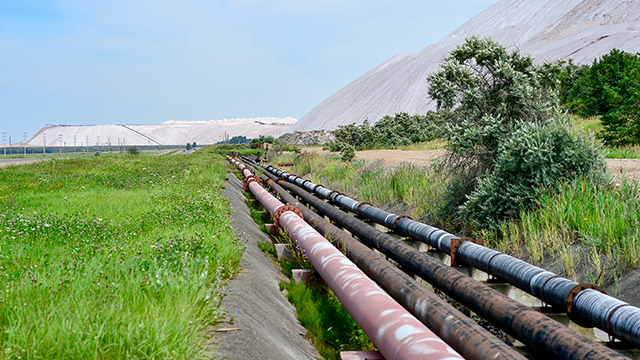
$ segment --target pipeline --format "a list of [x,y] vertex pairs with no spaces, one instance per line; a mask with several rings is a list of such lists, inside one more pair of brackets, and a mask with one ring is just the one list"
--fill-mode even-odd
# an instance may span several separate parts
[[439,297],[421,286],[412,278],[359,242],[300,203],[274,181],[275,176],[266,172],[261,178],[284,202],[297,207],[302,213],[306,222],[312,226],[326,238],[330,239],[362,270],[423,323],[466,359],[478,360],[491,359],[525,359],[522,355],[505,343],[501,341],[469,318],[465,316]]
[[634,346],[640,348],[640,309],[608,295],[599,287],[592,284],[580,284],[508,255],[463,239],[435,227],[421,223],[407,217],[393,214],[363,202],[359,202],[340,193],[312,183],[297,176],[286,173],[269,166],[261,165],[268,171],[350,211],[396,231],[401,234],[423,242],[447,254],[452,254],[452,240],[455,244],[455,256],[462,262],[503,280],[540,299],[547,304],[565,311],[573,321],[585,327],[596,327],[621,340],[625,341]]
[[448,266],[430,257],[384,233],[379,232],[367,224],[347,214],[294,185],[281,181],[279,185],[298,196],[306,203],[317,209],[321,214],[327,216],[352,233],[368,246],[377,249],[400,264],[404,269],[418,275],[468,308],[532,348],[545,353],[551,357],[561,359],[622,359],[626,357],[603,345],[592,341],[535,310],[531,309]]
[[[397,303],[340,252],[301,218],[299,210],[292,206],[286,206],[261,187],[258,180],[245,165],[228,156],[227,160],[236,166],[245,176],[245,186],[274,217],[274,223],[282,227],[287,233],[306,253],[311,263],[346,309],[372,341],[386,359],[418,359],[427,357],[435,359],[462,359],[462,357]],[[368,306],[361,306],[364,301]]]

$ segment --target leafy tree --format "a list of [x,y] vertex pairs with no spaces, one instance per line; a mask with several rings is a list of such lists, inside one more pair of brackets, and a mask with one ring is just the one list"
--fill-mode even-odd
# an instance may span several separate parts
[[569,94],[570,108],[579,115],[585,117],[604,115],[619,105],[619,101],[611,101],[609,89],[618,88],[617,93],[626,97],[625,91],[620,87],[623,81],[640,68],[640,57],[636,54],[627,53],[617,49],[613,49],[610,53],[605,55],[600,59],[595,59],[591,67],[583,71],[581,75],[576,81]]
[[440,125],[442,122],[442,113],[430,112],[426,115],[410,115],[407,113],[397,113],[393,116],[385,116],[373,125],[369,125],[368,119],[359,125],[352,124],[340,126],[334,131],[335,141],[330,147],[330,151],[341,151],[345,144],[351,145],[356,150],[362,150],[374,148],[389,147],[393,147],[431,140],[441,136]]
[[251,138],[250,144],[249,142],[251,148],[254,149],[259,148],[261,144],[265,143],[269,143],[273,144],[276,143],[276,139],[272,136],[268,136],[260,135],[259,137],[252,139]]
[[445,132],[454,154],[470,159],[469,164],[476,164],[480,173],[492,168],[497,156],[497,149],[502,139],[524,122],[541,122],[551,118],[558,106],[557,90],[559,81],[556,75],[560,72],[560,66],[552,64],[537,67],[530,56],[521,56],[518,52],[508,52],[506,48],[490,39],[472,37],[466,40],[464,44],[453,50],[441,66],[441,70],[432,74],[427,78],[430,83],[429,95],[437,101],[438,108],[453,111],[452,121],[445,126]]
[[196,142],[194,141],[192,144],[192,148],[195,149],[197,146]]
[[191,143],[187,143],[186,146],[186,150],[191,150],[192,148],[192,147]]
[[607,143],[615,145],[628,145],[640,143],[640,67],[636,67],[624,76],[616,86],[605,86],[604,91],[610,109],[604,114],[601,121],[605,129],[600,133],[600,137]]
[[559,76],[560,85],[559,92],[559,101],[565,108],[572,111],[576,104],[572,94],[572,90],[578,80],[587,69],[590,67],[586,65],[578,65],[574,64],[572,58],[567,61],[560,61],[559,63],[562,67]]
[[559,113],[558,91],[563,71],[563,63],[534,64],[531,57],[508,51],[505,47],[489,39],[469,38],[465,43],[454,50],[441,66],[441,70],[429,76],[429,95],[436,100],[439,109],[450,111],[451,121],[444,126],[445,137],[449,140],[451,156],[445,164],[453,179],[444,196],[443,212],[450,213],[458,211],[464,218],[481,227],[491,227],[501,218],[515,215],[519,209],[532,205],[535,197],[541,189],[554,187],[562,179],[584,174],[601,173],[605,167],[595,145],[587,138],[572,132]]

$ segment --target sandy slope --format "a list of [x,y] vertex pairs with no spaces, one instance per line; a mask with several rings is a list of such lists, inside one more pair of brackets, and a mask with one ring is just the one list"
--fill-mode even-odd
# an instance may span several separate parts
[[371,122],[375,122],[385,115],[392,115],[397,112],[422,113],[434,108],[435,104],[428,96],[427,76],[438,69],[443,58],[466,38],[473,35],[492,38],[511,48],[530,54],[539,62],[564,58],[573,58],[576,63],[587,63],[615,48],[631,52],[640,51],[640,0],[503,0],[473,18],[439,42],[430,45],[420,52],[395,56],[364,74],[318,105],[298,121],[289,131],[307,131],[319,129],[332,130],[343,124],[360,123],[367,119]]

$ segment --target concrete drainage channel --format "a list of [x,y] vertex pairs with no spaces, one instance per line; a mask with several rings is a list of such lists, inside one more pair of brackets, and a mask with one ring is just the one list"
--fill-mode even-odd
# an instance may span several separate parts
[[[525,353],[533,350],[540,358],[587,359],[628,358],[599,342],[592,340],[528,306],[540,304],[534,298],[508,284],[494,282],[487,287],[487,276],[477,269],[450,267],[435,258],[447,261],[447,257],[431,250],[424,252],[428,247],[422,242],[397,241],[399,236],[376,230],[373,226],[342,212],[323,200],[315,197],[305,190],[318,190],[333,203],[338,199],[350,201],[351,209],[364,220],[363,209],[369,206],[369,213],[380,210],[368,204],[357,203],[346,196],[268,166],[261,165],[268,170],[264,174],[273,177],[268,183],[288,204],[294,202],[305,215],[305,219],[311,223],[323,234],[330,233],[332,241],[347,251],[347,255],[392,296],[452,347],[466,358],[522,358],[519,354],[508,348],[494,337],[472,326],[468,320],[461,320],[462,315],[433,300],[433,294],[426,290],[431,287],[437,288],[500,328],[517,340],[516,345],[526,345],[526,349],[517,348]],[[383,276],[376,276],[374,272],[365,265],[375,263],[374,258],[383,259],[379,256],[366,253],[364,244],[383,254],[416,278],[418,282],[400,271],[382,270]],[[323,225],[318,219],[306,219],[313,213],[297,200],[287,195],[285,189],[293,193],[324,216],[356,236],[364,245],[330,224]],[[438,316],[456,314],[454,324],[464,323],[465,337],[450,336],[456,328],[438,321]],[[397,229],[398,225],[410,219],[387,213],[385,224]],[[470,346],[469,333],[479,340],[476,344],[490,344],[487,348],[495,347],[496,353],[481,353],[482,347]],[[438,233],[440,244],[446,233],[433,227],[431,233]],[[452,245],[457,250],[468,243],[454,240]],[[510,298],[502,293],[517,295],[524,304]],[[638,359],[637,351],[629,350],[628,354]],[[371,266],[379,270],[388,268],[379,264]],[[244,159],[249,165],[258,166],[249,159]],[[468,275],[485,280],[482,284]],[[437,312],[430,308],[431,304],[437,304]],[[454,252],[454,263],[461,260]],[[553,281],[554,277],[545,281],[545,286]],[[590,294],[583,289],[577,295]],[[426,281],[430,285],[424,286],[417,285]],[[564,315],[566,325],[571,322]],[[429,307],[431,313],[425,311]]]

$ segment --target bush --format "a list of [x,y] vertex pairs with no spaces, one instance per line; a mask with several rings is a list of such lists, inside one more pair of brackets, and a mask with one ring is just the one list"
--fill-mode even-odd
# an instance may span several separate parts
[[440,109],[451,111],[451,121],[444,126],[451,154],[445,165],[453,180],[444,195],[443,213],[457,213],[477,226],[492,227],[502,218],[515,216],[520,209],[532,206],[540,189],[557,188],[557,183],[564,179],[587,173],[603,174],[604,164],[593,141],[572,132],[569,126],[561,121],[558,95],[563,63],[535,65],[530,57],[514,52],[508,53],[506,48],[488,39],[470,38],[461,46],[454,50],[441,67],[441,71],[431,74],[429,93],[437,102]]
[[341,160],[345,162],[349,162],[353,160],[355,157],[355,149],[352,145],[348,144],[341,144],[340,152],[341,154]]
[[491,228],[498,224],[499,219],[517,216],[520,210],[535,204],[535,200],[541,190],[548,189],[555,189],[562,179],[574,178],[579,175],[587,174],[594,179],[604,183],[604,162],[593,140],[585,135],[573,134],[569,125],[561,122],[547,122],[545,123],[523,123],[521,127],[508,135],[500,145],[494,169],[491,173],[482,178],[461,208],[463,215],[481,228]]
[[130,155],[138,155],[139,153],[139,149],[136,147],[131,147],[127,148],[127,153]]
[[276,143],[276,139],[272,136],[267,136],[261,135],[258,137],[250,140],[249,144],[252,149],[256,149],[260,147],[261,144],[268,143],[272,144]]
[[359,125],[352,124],[340,126],[334,131],[335,141],[329,147],[331,151],[340,151],[344,144],[349,144],[356,150],[363,150],[377,148],[394,147],[432,140],[441,136],[440,125],[443,121],[442,113],[434,112],[429,112],[426,116],[422,115],[410,115],[407,113],[398,113],[393,116],[385,116],[373,125],[369,125],[368,119]]

